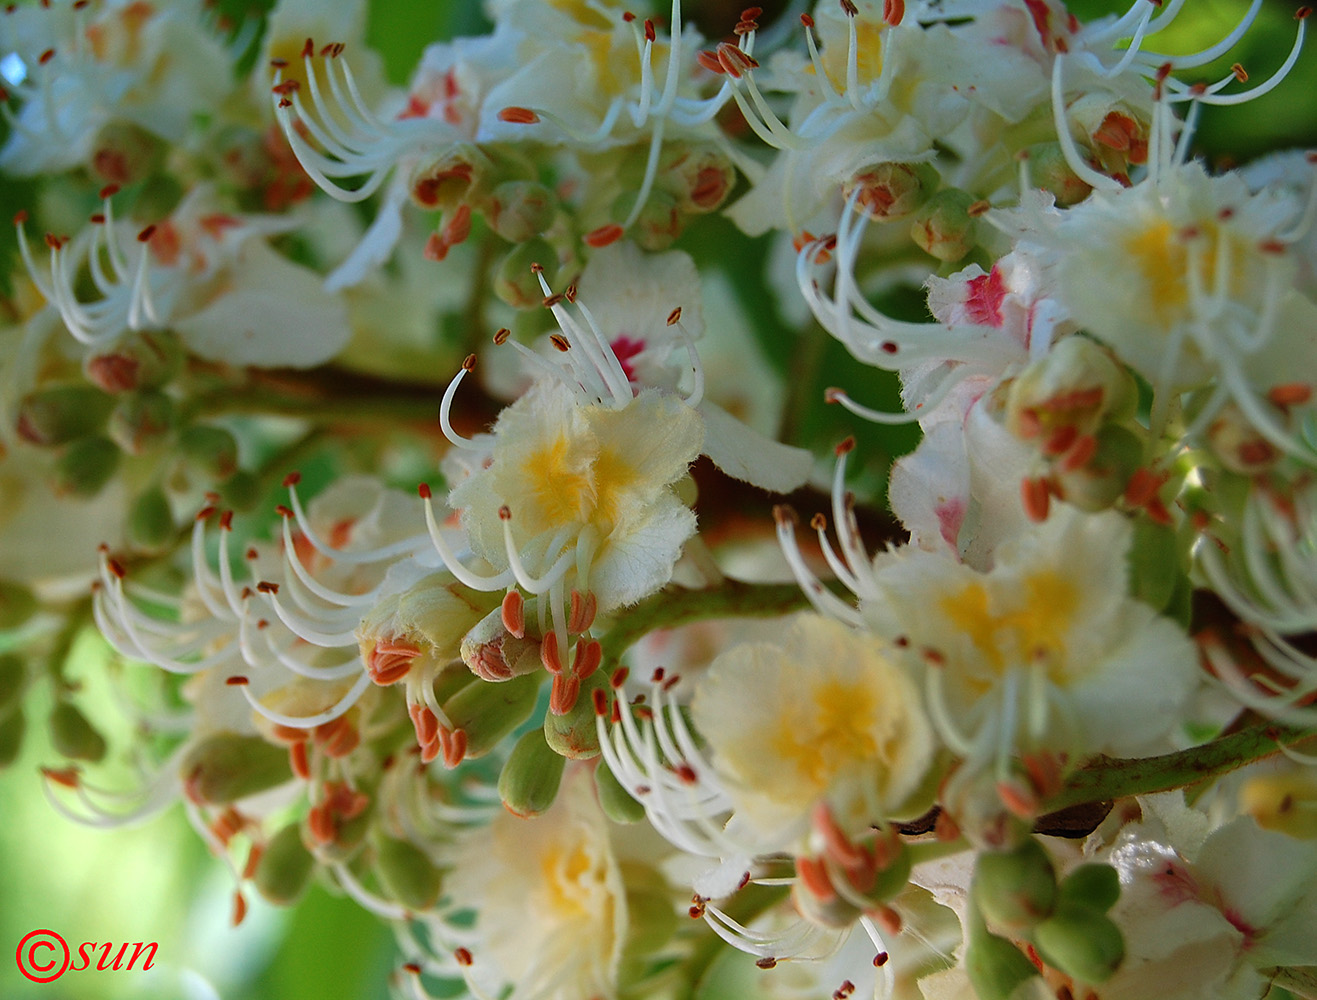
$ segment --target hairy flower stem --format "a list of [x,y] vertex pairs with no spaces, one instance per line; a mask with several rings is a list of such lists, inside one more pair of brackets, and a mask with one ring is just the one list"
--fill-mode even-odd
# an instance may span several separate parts
[[1074,773],[1063,790],[1044,805],[1049,812],[1077,805],[1192,786],[1220,777],[1238,768],[1280,753],[1282,745],[1296,748],[1317,739],[1317,732],[1310,729],[1263,724],[1222,737],[1202,745],[1173,753],[1142,759],[1121,759],[1098,756]]

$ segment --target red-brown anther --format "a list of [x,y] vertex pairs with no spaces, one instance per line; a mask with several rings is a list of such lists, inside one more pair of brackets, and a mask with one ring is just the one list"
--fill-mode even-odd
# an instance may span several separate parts
[[551,631],[542,639],[540,646],[541,661],[544,666],[551,674],[558,675],[562,673],[562,663],[556,633]]
[[811,15],[807,13],[802,13],[800,16],[800,23],[807,29],[813,29],[815,22]]
[[236,810],[231,807],[224,810],[210,825],[210,830],[221,843],[227,847],[233,836],[241,830],[244,825],[244,820]]
[[63,240],[52,233],[47,232],[44,236],[44,240],[49,249],[56,250],[60,250],[64,244]]
[[503,654],[501,638],[482,645],[476,649],[469,664],[470,670],[482,679],[493,682],[508,680],[514,675]]
[[880,968],[886,964],[890,957],[888,953],[884,951],[876,954],[872,961],[873,967]]
[[609,709],[608,696],[602,689],[594,689],[592,692],[592,699],[594,710],[596,715],[602,717],[606,715]]
[[654,24],[651,19],[645,19],[643,24],[644,36],[647,42],[653,43],[656,39],[656,34]]
[[720,75],[725,73],[723,66],[714,52],[707,50],[700,50],[696,55],[696,60],[699,65],[710,72]]
[[988,213],[992,207],[990,202],[985,199],[980,199],[970,204],[966,210],[967,214],[970,218],[978,218]]
[[501,606],[501,619],[504,629],[511,635],[519,639],[524,638],[525,631],[524,599],[520,591],[514,590],[506,593]]
[[337,759],[348,756],[360,745],[360,732],[345,715],[315,728],[314,737],[327,756]]
[[572,675],[579,680],[585,680],[597,670],[602,660],[602,646],[598,641],[590,640],[588,641],[578,641],[575,648],[572,667]]
[[418,493],[421,498],[427,500],[432,498],[432,492],[430,486],[426,483],[420,483],[418,486]]
[[[565,353],[570,350],[570,343],[564,335],[556,333],[550,336],[550,343],[558,350]],[[545,307],[550,307],[557,304],[561,297],[561,295],[547,297],[544,301]]]
[[504,504],[499,507],[497,514],[501,521],[510,521],[512,517],[509,505]]
[[243,675],[236,675],[226,678],[225,682],[227,686],[232,686],[239,687],[249,685],[250,681],[248,677]]
[[19,209],[13,217],[13,222],[15,226],[20,226],[26,223],[29,217],[29,214],[26,209]]
[[[619,699],[613,701],[609,720],[611,725],[618,725],[621,721],[621,712]],[[639,786],[635,789],[637,794],[647,794],[649,790],[647,786]]]
[[534,124],[540,121],[538,114],[528,108],[513,106],[500,110],[497,115],[498,119],[504,122],[516,124]]
[[420,976],[422,972],[422,966],[414,962],[404,963],[402,970],[416,976]]
[[1074,444],[1060,462],[1061,470],[1069,472],[1084,468],[1089,463],[1096,453],[1098,448],[1098,442],[1096,436],[1090,434],[1079,437]]
[[810,521],[810,527],[816,531],[825,531],[827,527],[827,519],[821,512],[813,515]]
[[1295,20],[1302,21],[1306,20],[1312,14],[1312,7],[1308,6],[1303,6],[1298,9],[1295,14]]
[[337,824],[328,803],[323,803],[310,809],[307,814],[307,828],[313,840],[322,845],[333,843],[337,836]]
[[692,766],[686,762],[682,762],[674,766],[673,771],[680,781],[686,784],[695,784],[698,780],[698,775]]
[[575,675],[564,673],[556,673],[553,678],[551,686],[550,709],[551,713],[558,716],[566,715],[576,704],[580,691],[580,681]]
[[1124,494],[1124,500],[1129,506],[1137,508],[1146,506],[1156,498],[1156,494],[1167,481],[1168,477],[1166,473],[1155,473],[1147,468],[1140,468],[1134,472]]
[[854,436],[849,436],[834,447],[835,455],[839,457],[848,453],[854,449],[856,442]]
[[570,303],[575,304],[577,296],[577,286],[574,284],[569,284],[562,295]]
[[493,342],[496,346],[500,346],[507,341],[511,334],[511,330],[505,327],[497,330],[493,337]]
[[755,20],[763,14],[763,9],[758,6],[751,6],[742,11],[740,17],[741,21],[750,21]]
[[106,560],[107,566],[114,575],[120,579],[126,578],[126,570],[122,563],[112,557]]
[[468,737],[466,731],[460,728],[450,731],[441,726],[437,735],[443,762],[446,768],[451,769],[456,768],[465,757],[468,744]]
[[242,878],[248,880],[253,878],[259,865],[260,861],[264,854],[264,846],[259,844],[250,844],[247,860],[244,866],[242,874]]
[[310,780],[311,772],[307,745],[305,741],[293,742],[289,747],[290,770],[298,778],[305,781]]
[[245,918],[247,911],[247,904],[243,895],[239,892],[235,892],[232,916],[232,926],[236,927],[242,923]]
[[1030,791],[1021,787],[1017,783],[1006,781],[999,781],[996,785],[996,790],[999,798],[1008,811],[1019,818],[1025,820],[1031,820],[1036,817],[1039,806],[1039,802],[1036,796]]
[[275,595],[279,592],[279,584],[267,581],[259,581],[256,587],[257,591],[264,594]]
[[531,273],[534,274],[541,274],[544,270],[543,265],[537,262],[533,262],[530,267]]
[[[543,298],[542,303],[543,307],[551,309],[560,304],[564,297],[563,293],[553,293]],[[559,334],[554,334],[550,339],[558,349],[564,351],[568,349],[568,342],[565,337]]]
[[149,242],[151,238],[155,233],[157,229],[156,224],[151,224],[142,229],[137,235],[137,241],[144,243]]
[[337,43],[329,43],[320,47],[319,54],[322,57],[329,57],[334,53]]
[[219,525],[221,530],[232,531],[232,520],[234,515],[232,510],[225,510],[220,515],[220,523]]
[[1027,477],[1021,480],[1021,498],[1026,517],[1035,522],[1041,522],[1047,519],[1050,506],[1050,493],[1046,480],[1036,477]]
[[849,17],[856,17],[858,14],[858,7],[850,0],[840,0],[840,6],[845,15]]
[[471,952],[464,947],[459,947],[454,952],[454,958],[461,966],[469,966],[473,964],[473,958]]
[[905,15],[905,5],[904,0],[884,0],[884,9],[883,20],[889,25],[894,27],[901,24]]
[[1288,383],[1272,387],[1267,393],[1267,397],[1271,403],[1283,409],[1292,406],[1305,404],[1311,400],[1313,392],[1312,386],[1304,383]]
[[424,747],[436,741],[440,728],[438,720],[433,711],[425,705],[410,704],[409,709],[409,714],[412,720],[418,744]]
[[610,245],[618,240],[623,236],[625,231],[621,225],[612,223],[597,228],[586,234],[583,239],[586,244],[593,248],[600,248]]
[[1042,443],[1041,450],[1044,455],[1051,456],[1061,455],[1071,447],[1079,436],[1077,428],[1072,425],[1065,425],[1055,429]]
[[775,521],[778,525],[786,527],[795,527],[798,523],[798,517],[794,509],[790,505],[780,504],[775,504],[772,509],[772,513]]
[[55,55],[55,48],[49,48],[41,53],[38,59],[39,64],[44,65],[50,62],[50,61]]
[[55,769],[43,766],[38,769],[47,780],[68,788],[75,789],[79,788],[79,771],[76,765],[60,769]]
[[720,42],[715,50],[716,57],[725,72],[737,80],[747,71],[758,67],[759,63],[756,59],[737,46],[727,42]]
[[772,957],[762,957],[757,959],[755,964],[759,969],[767,970],[775,968],[777,964],[777,959]]
[[661,684],[666,676],[666,672],[665,668],[660,666],[653,671],[651,677],[651,682],[655,684]]
[[286,59],[278,58],[274,58],[269,61],[270,67],[274,69],[283,69],[287,68],[289,64]]
[[573,588],[570,599],[570,608],[567,627],[570,634],[579,634],[588,630],[595,620],[598,604],[596,596],[590,592],[583,596]]
[[634,22],[636,15],[632,12],[628,10],[624,12],[622,16],[625,23],[630,23]]
[[663,691],[669,691],[681,681],[681,677],[679,674],[675,674],[663,682],[662,687]]
[[296,79],[290,79],[271,86],[271,92],[286,97],[292,93],[300,90],[300,82]]
[[629,667],[622,666],[613,671],[610,677],[610,686],[615,690],[620,690],[623,686],[629,675]]
[[292,518],[296,516],[293,510],[287,506],[282,504],[276,504],[275,510],[281,517],[288,518]]

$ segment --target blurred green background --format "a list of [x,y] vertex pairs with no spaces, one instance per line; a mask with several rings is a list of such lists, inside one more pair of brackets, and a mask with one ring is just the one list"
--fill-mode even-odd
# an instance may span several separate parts
[[[36,769],[59,761],[40,725],[32,725],[22,758],[0,777],[0,992],[1,1000],[131,998],[255,1000],[370,1000],[387,995],[387,978],[398,962],[390,931],[349,901],[317,888],[295,911],[277,911],[253,897],[243,926],[230,929],[233,883],[187,825],[178,806],[138,827],[99,831],[75,825],[56,814],[43,795]],[[1273,149],[1317,143],[1317,57],[1310,46],[1286,84],[1255,104],[1204,116],[1199,148],[1217,162],[1249,159]],[[872,384],[872,371],[860,368],[834,343],[822,340],[802,359],[798,336],[771,328],[781,323],[753,290],[742,297],[774,367],[787,375],[805,410],[797,417],[796,440],[835,441],[852,427],[837,409],[821,406],[823,384]],[[403,84],[425,45],[437,39],[481,31],[485,22],[475,0],[372,0],[368,41],[384,55],[391,79]],[[50,985],[31,984],[18,973],[12,956],[22,936],[40,927],[60,933],[75,951],[82,942],[157,942],[156,970],[151,972],[71,972]],[[1218,79],[1238,59],[1259,82],[1280,64],[1293,41],[1295,3],[1267,0],[1255,29],[1233,53],[1201,71],[1204,79]],[[1191,0],[1172,37],[1154,40],[1166,52],[1192,51],[1228,32],[1248,5],[1242,0]],[[705,262],[736,260],[752,268],[765,254],[722,224],[698,230],[718,248],[685,245]],[[743,3],[714,0],[685,7],[707,36],[718,37],[733,24]],[[103,647],[89,638],[79,652],[79,666],[93,695]],[[873,430],[872,452],[888,458],[913,443]],[[6,183],[0,201],[10,214],[22,204],[31,187]],[[50,709],[45,685],[30,694],[29,719],[43,719]],[[1076,0],[1075,9],[1085,19],[1119,7],[1105,0]],[[239,16],[251,6],[241,0],[220,4]],[[112,707],[98,721],[114,732]],[[765,22],[784,5],[765,3]]]

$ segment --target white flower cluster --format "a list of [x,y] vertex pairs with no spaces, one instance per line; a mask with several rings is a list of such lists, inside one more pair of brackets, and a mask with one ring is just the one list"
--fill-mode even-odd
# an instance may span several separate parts
[[[702,39],[679,0],[647,16],[609,0],[486,0],[489,33],[431,44],[399,90],[364,44],[366,5],[284,0],[236,25],[201,4],[53,0],[0,14],[0,70],[8,79],[0,170],[37,194],[18,211],[0,344],[0,650],[0,712],[0,767],[21,751],[26,690],[48,679],[58,766],[42,768],[53,807],[94,825],[126,822],[178,801],[235,879],[235,923],[252,893],[290,905],[318,872],[399,930],[398,993],[554,1000],[656,996],[1095,998],[1310,996],[1317,957],[1317,730],[1317,157],[1291,153],[1220,171],[1193,157],[1201,109],[1244,103],[1279,86],[1301,57],[1308,9],[1300,9],[1290,54],[1260,83],[1237,64],[1210,83],[1193,77],[1245,39],[1264,5],[1192,55],[1156,52],[1186,0],[1137,0],[1122,14],[1083,23],[1055,0],[831,0],[778,19],[748,7],[721,42]],[[149,682],[119,684],[138,723],[138,786],[125,792],[83,773],[112,752],[61,667],[77,634],[94,626],[119,660],[149,664]],[[917,448],[855,476],[899,424],[919,429]],[[820,360],[863,397],[889,384],[899,409],[862,404]],[[838,417],[855,432],[839,444],[809,427]]]

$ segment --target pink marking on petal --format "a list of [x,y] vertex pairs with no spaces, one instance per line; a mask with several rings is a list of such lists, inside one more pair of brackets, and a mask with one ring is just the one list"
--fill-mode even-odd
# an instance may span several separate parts
[[937,505],[934,510],[939,523],[940,535],[953,550],[957,549],[959,535],[967,509],[965,501],[961,498],[955,498]]
[[1003,321],[1001,307],[1007,291],[1000,271],[995,265],[990,273],[970,279],[968,283],[969,289],[966,306],[969,317],[974,323],[996,327],[1000,327]]
[[647,345],[643,339],[633,338],[628,334],[622,334],[611,342],[610,345],[629,382],[636,382],[635,368],[630,364],[630,360],[645,350]]

